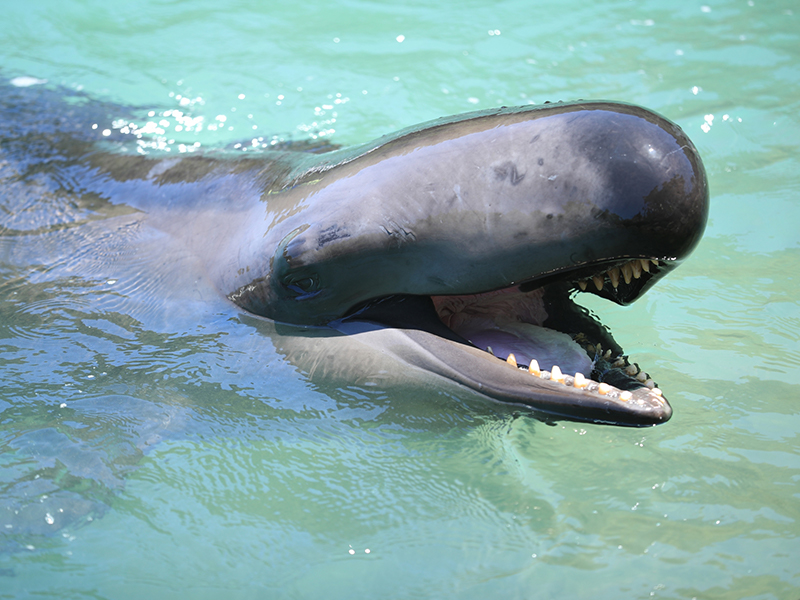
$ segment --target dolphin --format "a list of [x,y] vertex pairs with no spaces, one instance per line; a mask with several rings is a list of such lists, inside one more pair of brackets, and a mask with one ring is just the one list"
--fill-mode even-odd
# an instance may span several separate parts
[[283,151],[167,157],[133,156],[73,140],[65,151],[73,155],[68,175],[84,193],[132,210],[133,218],[173,239],[217,294],[238,307],[242,320],[275,339],[276,349],[314,381],[352,381],[369,374],[388,385],[405,385],[429,390],[447,387],[497,402],[528,407],[536,417],[549,421],[561,419],[631,426],[650,426],[669,420],[673,409],[651,377],[628,359],[607,328],[574,300],[581,294],[594,294],[621,305],[631,304],[690,254],[703,235],[710,199],[705,172],[696,148],[677,125],[647,109],[625,103],[583,101],[477,111],[427,122],[358,146],[321,153]]

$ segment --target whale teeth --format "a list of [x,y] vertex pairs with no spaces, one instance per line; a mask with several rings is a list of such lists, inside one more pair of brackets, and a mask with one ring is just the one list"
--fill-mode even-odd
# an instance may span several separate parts
[[619,276],[620,272],[618,268],[614,267],[608,271],[609,278],[614,289],[618,288],[619,282]]
[[573,384],[575,388],[583,389],[589,386],[589,382],[582,373],[576,371]]
[[621,273],[622,271],[623,278],[626,284],[630,284],[633,277],[633,270],[630,263],[626,263],[620,267]]
[[659,266],[659,260],[655,259],[634,259],[626,263],[612,268],[605,272],[586,279],[578,280],[577,284],[581,291],[586,291],[590,281],[593,282],[597,291],[602,291],[607,276],[613,288],[617,289],[620,282],[620,275],[625,284],[630,284],[633,279],[640,279],[643,272],[651,273],[651,265]]
[[[617,356],[611,367],[620,369],[628,375],[636,379],[643,387],[636,389],[637,397],[632,391],[622,390],[605,382],[599,382],[589,378],[580,372],[576,372],[573,376],[565,375],[559,365],[553,365],[550,371],[543,371],[536,359],[530,359],[527,367],[518,363],[515,354],[509,353],[505,362],[515,368],[523,371],[527,370],[530,375],[579,390],[584,390],[624,402],[632,401],[636,396],[636,402],[642,404],[644,395],[649,397],[651,402],[655,401],[664,402],[662,392],[648,374],[643,371],[634,363],[629,363],[625,356]],[[612,354],[610,349],[603,351],[602,345],[599,343],[595,345],[587,344],[587,351],[603,357],[606,361],[610,361]],[[487,352],[495,356],[492,348],[487,345]]]

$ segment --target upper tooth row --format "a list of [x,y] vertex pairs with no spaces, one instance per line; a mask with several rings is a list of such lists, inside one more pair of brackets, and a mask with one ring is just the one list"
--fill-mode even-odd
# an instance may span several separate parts
[[[527,370],[531,375],[557,382],[567,386],[596,392],[604,396],[615,397],[626,402],[632,399],[633,395],[630,391],[620,390],[604,382],[597,382],[587,378],[578,371],[574,376],[564,375],[558,366],[554,365],[550,371],[543,371],[536,360],[532,359]],[[656,387],[652,379],[647,378],[644,385],[652,395],[662,397],[662,391]],[[505,361],[516,368],[518,365],[514,354],[509,354]],[[630,365],[632,367],[638,371],[637,367]]]
[[[603,289],[605,276],[607,274],[612,285],[615,289],[618,287],[621,274],[626,284],[630,283],[632,279],[638,279],[642,276],[642,271],[650,273],[650,264],[658,265],[658,260],[654,259],[635,259],[619,267],[615,267],[604,273],[595,276],[591,278],[598,292]],[[590,279],[578,281],[578,285],[582,291],[586,290]]]

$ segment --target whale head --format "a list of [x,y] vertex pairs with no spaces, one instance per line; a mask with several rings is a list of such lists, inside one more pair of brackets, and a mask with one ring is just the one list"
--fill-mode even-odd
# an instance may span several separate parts
[[[691,253],[703,234],[708,214],[708,185],[696,148],[678,126],[651,111],[627,104],[581,102],[479,112],[437,121],[392,135],[367,146],[327,156],[325,163],[310,169],[274,194],[294,210],[272,215],[274,244],[265,276],[238,288],[229,297],[248,311],[287,323],[318,325],[361,321],[425,331],[452,343],[448,363],[457,364],[465,347],[479,348],[488,364],[512,356],[519,367],[560,359],[559,372],[570,372],[572,402],[559,400],[565,414],[603,421],[611,400],[623,405],[629,424],[649,424],[669,419],[671,409],[651,380],[631,365],[607,330],[573,302],[575,296],[588,292],[623,305],[636,300]],[[498,375],[476,383],[484,393],[501,400],[534,404],[527,396],[564,396],[564,383],[550,370],[544,392],[505,382],[494,396],[490,390]]]

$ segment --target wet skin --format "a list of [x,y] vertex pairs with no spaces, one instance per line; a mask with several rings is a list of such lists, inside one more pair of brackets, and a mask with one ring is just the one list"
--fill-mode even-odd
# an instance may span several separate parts
[[496,401],[529,406],[541,419],[568,419],[636,426],[658,424],[670,418],[672,409],[652,380],[628,361],[608,330],[572,301],[577,293],[593,293],[623,305],[635,300],[691,253],[703,233],[708,211],[708,192],[704,169],[693,145],[676,125],[645,109],[625,104],[582,102],[476,112],[422,124],[362,146],[319,155],[290,152],[267,152],[245,158],[213,157],[166,158],[130,157],[76,145],[71,173],[85,192],[136,210],[139,219],[177,240],[217,291],[254,317],[255,327],[279,337],[278,349],[314,380],[353,381],[368,373],[381,373],[386,385],[455,386]]

